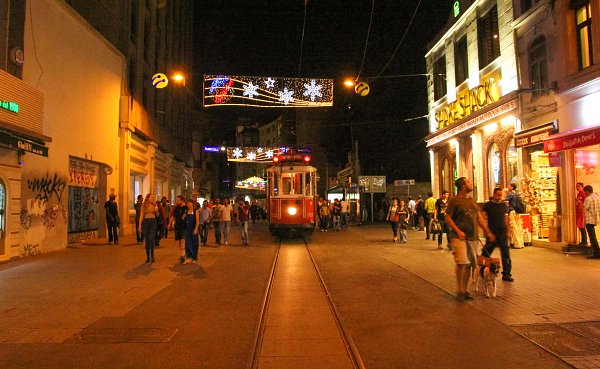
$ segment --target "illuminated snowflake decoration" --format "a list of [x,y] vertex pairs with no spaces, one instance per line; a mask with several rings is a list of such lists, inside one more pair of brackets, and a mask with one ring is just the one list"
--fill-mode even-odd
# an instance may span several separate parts
[[265,81],[266,88],[273,88],[275,84],[276,81],[270,77]]
[[272,150],[268,150],[267,152],[266,150],[265,156],[270,159],[272,159],[274,155],[273,151]]
[[253,96],[258,96],[259,94],[256,90],[260,87],[257,85],[253,85],[253,83],[251,81],[248,85],[244,85],[243,88],[244,89],[243,96],[248,96],[249,98],[253,98]]
[[247,156],[245,157],[249,160],[251,160],[251,161],[256,159],[256,153],[252,152],[248,152]]
[[320,91],[322,87],[322,85],[317,85],[315,80],[311,80],[310,84],[304,84],[305,89],[306,89],[303,94],[303,96],[310,96],[311,101],[315,101],[315,97],[322,97],[322,93]]
[[288,105],[290,102],[294,101],[294,98],[292,96],[294,93],[294,91],[291,91],[286,88],[284,88],[284,90],[278,92],[279,97],[279,101],[282,101],[284,105]]
[[259,154],[263,152],[263,148],[262,147],[258,147],[257,150],[257,151]]
[[243,155],[243,151],[239,148],[235,148],[232,152],[232,156],[237,159],[241,158]]

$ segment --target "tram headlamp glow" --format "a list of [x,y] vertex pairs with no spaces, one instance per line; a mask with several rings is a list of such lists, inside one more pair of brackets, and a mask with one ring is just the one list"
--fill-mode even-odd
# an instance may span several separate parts
[[296,215],[297,211],[298,210],[294,207],[289,207],[287,210],[288,214],[292,216],[295,215]]

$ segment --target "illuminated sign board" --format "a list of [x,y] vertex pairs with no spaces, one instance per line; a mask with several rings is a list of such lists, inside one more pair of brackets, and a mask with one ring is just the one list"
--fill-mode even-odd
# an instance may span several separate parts
[[216,146],[204,146],[204,152],[220,152],[220,147]]
[[302,107],[321,107],[333,105],[333,79],[284,78],[216,75],[205,75],[203,81],[203,107],[224,106],[241,106],[264,107],[289,107],[293,108]]
[[16,150],[20,150],[47,157],[48,155],[48,148],[43,143],[39,143],[17,135],[6,132],[0,131],[0,145],[6,146]]
[[3,100],[0,99],[0,108],[14,113],[19,113],[19,105],[15,102],[11,101]]
[[444,105],[435,112],[435,118],[438,124],[437,129],[440,130],[472,114],[490,104],[498,100],[499,96],[499,90],[496,78],[490,78],[487,82],[468,90],[464,90],[459,93],[456,100],[448,104]]

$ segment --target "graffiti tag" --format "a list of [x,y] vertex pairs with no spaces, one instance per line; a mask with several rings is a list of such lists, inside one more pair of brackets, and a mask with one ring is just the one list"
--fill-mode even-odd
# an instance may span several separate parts
[[49,201],[52,197],[56,197],[58,203],[61,203],[62,196],[66,185],[66,182],[56,174],[51,178],[48,174],[44,177],[35,178],[31,180],[27,180],[28,187],[35,195],[34,199],[41,202],[45,203]]
[[47,230],[49,230],[55,227],[56,225],[56,220],[58,217],[59,209],[57,205],[54,206],[48,209],[44,210],[41,216],[43,223]]
[[23,247],[23,249],[21,255],[22,257],[38,255],[41,254],[41,249],[39,248],[39,244],[31,245],[33,244],[28,244]]
[[31,221],[32,221],[31,217],[26,209],[22,209],[20,213],[20,222],[22,227],[25,231],[26,234],[28,230],[31,226]]

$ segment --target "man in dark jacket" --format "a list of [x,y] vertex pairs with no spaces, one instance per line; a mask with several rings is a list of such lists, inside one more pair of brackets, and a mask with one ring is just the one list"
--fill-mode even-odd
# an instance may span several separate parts
[[116,196],[113,194],[111,194],[108,201],[104,205],[106,215],[106,219],[108,230],[108,239],[109,243],[118,244],[118,228],[120,224],[117,204],[115,200]]

